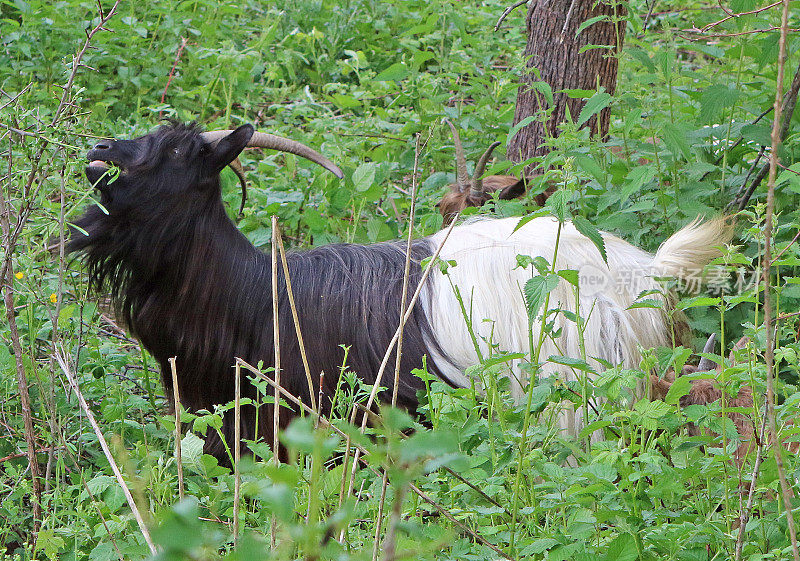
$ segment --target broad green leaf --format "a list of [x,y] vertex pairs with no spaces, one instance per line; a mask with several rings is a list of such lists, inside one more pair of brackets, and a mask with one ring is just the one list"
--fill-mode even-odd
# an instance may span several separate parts
[[607,265],[608,261],[605,245],[605,242],[599,230],[583,216],[575,215],[572,220],[574,226],[580,233],[590,239],[597,248]]
[[569,192],[564,189],[560,189],[549,197],[544,208],[549,209],[556,218],[562,223],[566,221],[568,215],[567,204],[569,197]]
[[666,121],[662,125],[662,138],[669,149],[677,157],[682,157],[689,161],[691,154],[691,149],[684,130],[679,126]]
[[590,98],[582,108],[577,121],[578,126],[580,126],[587,122],[592,116],[599,112],[610,104],[613,98],[611,95],[606,92],[598,92]]
[[548,359],[548,361],[586,372],[594,373],[595,369],[582,359],[552,355]]
[[664,400],[667,404],[674,405],[678,403],[681,397],[688,394],[691,388],[691,379],[687,376],[678,376],[670,387]]
[[549,274],[545,276],[537,276],[530,279],[526,282],[523,290],[527,307],[529,318],[535,319],[547,296],[557,285],[559,280],[558,276],[554,274]]
[[719,115],[722,110],[731,106],[739,99],[739,91],[732,87],[720,84],[716,84],[709,87],[703,92],[700,98],[700,104],[699,121],[703,123],[712,123]]
[[607,561],[634,561],[639,558],[639,554],[634,537],[628,533],[622,533],[615,538],[609,545],[604,558]]
[[605,182],[606,178],[606,174],[597,162],[592,157],[581,154],[576,154],[574,157],[574,161],[579,168],[591,175],[601,184]]
[[378,74],[373,80],[378,81],[399,81],[407,77],[409,73],[407,66],[401,62],[393,64]]
[[376,176],[377,164],[373,162],[367,162],[359,165],[353,173],[352,178],[355,189],[360,192],[366,192],[373,184]]

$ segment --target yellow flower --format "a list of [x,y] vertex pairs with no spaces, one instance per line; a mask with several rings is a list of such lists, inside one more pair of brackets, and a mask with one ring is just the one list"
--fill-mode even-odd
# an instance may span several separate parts
[[54,293],[53,292],[50,296],[50,301],[55,304],[57,301],[57,295]]
[[24,273],[22,272],[17,272],[15,275],[15,277],[19,280],[20,280],[24,277]]

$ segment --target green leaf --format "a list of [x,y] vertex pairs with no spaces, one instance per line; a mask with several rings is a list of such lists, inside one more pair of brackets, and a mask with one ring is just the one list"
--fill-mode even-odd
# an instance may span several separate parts
[[409,73],[407,66],[401,62],[393,64],[378,74],[374,79],[376,81],[399,81],[407,77]]
[[662,139],[675,157],[681,156],[688,161],[691,155],[691,149],[684,130],[680,127],[667,121],[662,124]]
[[606,174],[598,163],[591,157],[581,154],[576,154],[574,157],[574,161],[579,168],[591,175],[601,184],[606,181]]
[[674,405],[678,403],[681,397],[688,394],[691,389],[691,379],[686,376],[678,376],[670,387],[664,399],[665,403],[672,405]]
[[624,533],[619,535],[610,543],[604,559],[607,561],[635,561],[639,556],[634,537],[630,534]]
[[606,92],[598,92],[590,98],[582,108],[577,121],[578,126],[580,126],[587,122],[591,117],[609,105],[613,99],[611,95]]
[[603,15],[599,16],[595,16],[581,23],[575,33],[576,38],[583,30],[600,21],[607,20],[609,16]]
[[557,271],[558,276],[559,276],[577,288],[579,285],[579,274],[577,270],[569,269],[565,269]]
[[544,208],[549,209],[553,215],[563,224],[566,220],[568,215],[567,204],[569,197],[569,192],[563,189],[559,189],[549,197]]
[[518,123],[511,128],[507,136],[506,144],[509,144],[515,135],[524,127],[537,120],[539,116],[533,115],[523,119]]
[[699,121],[705,123],[711,123],[716,119],[722,110],[733,105],[738,100],[739,94],[738,90],[729,86],[720,84],[709,86],[702,94],[700,100],[700,106]]
[[595,370],[587,363],[583,360],[578,358],[564,357],[563,356],[551,355],[548,359],[548,361],[586,372],[595,373]]
[[531,320],[535,319],[547,296],[558,284],[559,278],[557,274],[549,274],[545,276],[537,276],[529,279],[526,283],[523,290],[525,297],[528,315]]
[[591,240],[597,248],[606,264],[608,264],[607,254],[604,240],[600,232],[595,225],[582,216],[578,215],[573,217],[573,224],[580,233]]
[[771,128],[767,125],[753,124],[749,124],[741,127],[741,135],[746,140],[754,142],[762,146],[771,146]]
[[373,162],[367,162],[359,165],[353,173],[352,178],[356,191],[363,192],[367,191],[373,184],[375,179],[377,168],[377,164]]

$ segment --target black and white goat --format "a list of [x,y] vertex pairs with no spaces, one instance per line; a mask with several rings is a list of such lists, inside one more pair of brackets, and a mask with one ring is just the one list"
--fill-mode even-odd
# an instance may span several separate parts
[[[274,362],[270,258],[253,247],[229,219],[222,203],[219,172],[252,144],[296,152],[341,176],[341,171],[322,156],[302,145],[257,132],[247,124],[231,132],[202,133],[195,125],[173,124],[140,138],[98,144],[88,155],[87,176],[99,191],[106,212],[93,205],[75,224],[67,249],[83,253],[93,287],[109,289],[119,315],[161,366],[163,383],[172,386],[168,358],[177,356],[181,400],[190,409],[210,408],[233,399],[234,383],[231,367],[235,357],[269,366]],[[410,373],[428,356],[428,369],[451,385],[468,386],[464,370],[478,359],[450,281],[461,289],[485,354],[490,344],[506,352],[528,351],[530,328],[521,290],[531,273],[515,267],[517,254],[553,258],[559,224],[551,218],[537,218],[515,232],[516,219],[476,221],[455,227],[440,256],[457,262],[446,277],[438,271],[430,276],[405,328],[397,403],[414,409],[422,382]],[[325,371],[323,394],[332,396],[343,359],[342,344],[350,347],[347,367],[371,384],[399,322],[406,243],[392,242],[366,246],[339,244],[289,254],[288,267],[313,379]],[[606,233],[607,265],[594,244],[568,223],[561,229],[556,268],[578,270],[581,278],[580,312],[585,318],[585,354],[615,364],[638,365],[640,348],[670,343],[668,322],[662,309],[628,308],[642,290],[659,288],[654,276],[678,276],[704,267],[730,235],[722,220],[691,224],[665,241],[654,256]],[[289,308],[283,274],[278,273],[283,386],[308,403],[310,397]],[[541,355],[579,356],[577,326],[559,314],[554,318],[561,330],[557,340],[545,339]],[[256,417],[254,409],[243,410],[243,438],[263,437],[272,442],[271,406]],[[411,259],[416,263],[432,255],[446,235],[442,232],[413,242]],[[551,304],[575,312],[575,295],[564,281],[551,292]],[[206,451],[223,458],[223,444],[213,436],[206,441]],[[409,290],[413,292],[422,279],[419,265],[412,268]],[[223,431],[229,443],[233,438],[233,419],[225,417]],[[104,175],[109,164],[120,167],[121,174],[112,182]],[[543,370],[572,375],[566,367],[546,362]],[[512,393],[521,396],[524,380],[512,380]],[[533,336],[537,338],[540,326],[533,323]],[[389,375],[382,384],[392,386]]]

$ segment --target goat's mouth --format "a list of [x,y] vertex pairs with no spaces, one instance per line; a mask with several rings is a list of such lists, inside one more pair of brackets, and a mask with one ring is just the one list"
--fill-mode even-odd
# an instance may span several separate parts
[[90,183],[97,189],[101,190],[116,179],[119,175],[123,173],[124,169],[115,162],[109,160],[91,159],[85,169],[85,173]]

